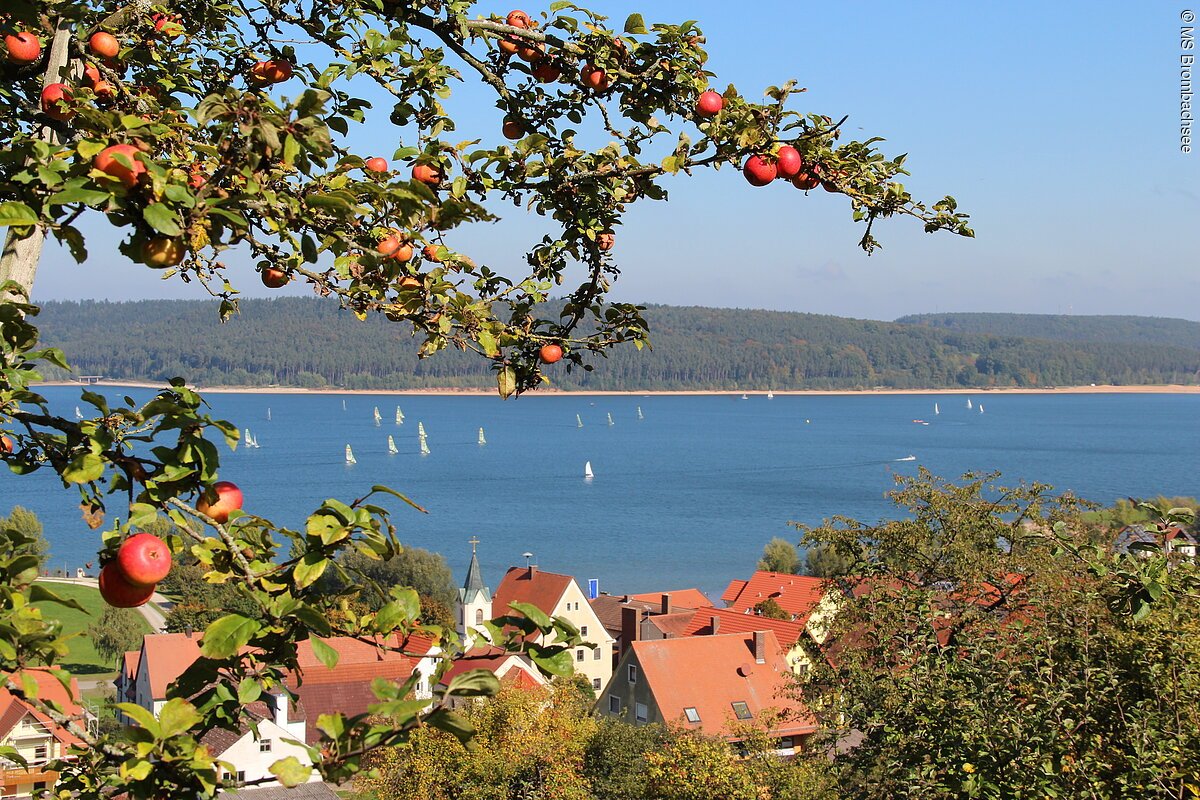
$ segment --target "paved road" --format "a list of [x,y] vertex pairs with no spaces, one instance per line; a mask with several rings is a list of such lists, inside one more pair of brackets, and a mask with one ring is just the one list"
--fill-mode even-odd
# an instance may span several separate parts
[[[165,632],[165,617],[159,607],[170,609],[172,604],[171,600],[156,592],[151,598],[151,602],[138,607],[137,611],[142,615],[150,626],[153,632]],[[65,583],[83,585],[98,588],[98,580],[94,578],[69,578],[43,577],[38,579],[40,582],[51,583]]]

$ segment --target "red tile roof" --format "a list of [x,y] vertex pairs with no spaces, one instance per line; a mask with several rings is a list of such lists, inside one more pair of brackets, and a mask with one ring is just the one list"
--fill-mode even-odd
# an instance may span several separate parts
[[[791,676],[773,631],[765,631],[765,663],[755,663],[752,634],[702,636],[634,642],[619,666],[616,679],[623,678],[630,659],[635,657],[640,668],[639,680],[644,680],[663,718],[669,722],[679,722],[710,735],[736,736],[736,720],[732,704],[745,701],[752,716],[748,722],[761,721],[767,709],[777,709],[783,715],[770,729],[778,735],[804,734],[815,731],[815,723],[811,715],[798,700],[788,694]],[[694,708],[699,715],[699,724],[686,723],[685,708]]]
[[[67,745],[79,743],[79,739],[24,700],[11,693],[3,684],[9,675],[0,673],[0,736],[6,736],[18,722],[28,714],[41,722],[55,738]],[[70,678],[68,691],[52,673],[58,670],[54,667],[44,668],[32,668],[24,671],[25,675],[33,677],[38,687],[38,698],[58,704],[68,716],[79,718],[82,725],[83,709],[76,700],[81,694],[75,677]],[[21,680],[18,673],[13,675],[13,680],[19,684]]]
[[168,686],[200,657],[199,642],[201,637],[196,634],[174,633],[144,635],[139,664],[143,661],[148,672],[152,700],[165,699]]
[[718,634],[748,633],[758,630],[770,630],[774,632],[780,644],[789,650],[799,640],[805,629],[804,621],[778,620],[731,609],[719,609],[713,608],[697,611],[683,632],[684,636],[712,635],[711,618],[718,618]]
[[523,687],[544,685],[545,680],[517,654],[508,652],[499,647],[489,646],[474,649],[456,659],[441,679],[440,685],[448,685],[453,678],[467,671],[478,669],[486,669],[501,676],[502,680],[512,680]]
[[733,603],[741,592],[747,585],[748,581],[737,579],[733,579],[721,596],[721,600],[728,605]]
[[663,593],[669,595],[672,607],[682,609],[696,609],[714,607],[712,601],[698,589],[694,588],[661,592],[651,592],[627,595],[632,600],[660,604]]
[[534,568],[510,567],[493,595],[493,613],[498,615],[510,613],[509,604],[513,602],[530,603],[548,614],[552,614],[558,602],[574,579],[570,576],[547,572]]
[[686,630],[695,618],[703,616],[716,609],[709,608],[701,610],[686,609],[666,615],[652,615],[645,618],[645,622],[656,628],[665,636],[684,636]]
[[784,611],[805,620],[826,594],[829,582],[825,579],[776,572],[756,571],[749,581],[744,582],[740,588],[736,587],[739,581],[733,581],[722,596],[729,607],[739,611],[750,609],[769,598],[773,598]]

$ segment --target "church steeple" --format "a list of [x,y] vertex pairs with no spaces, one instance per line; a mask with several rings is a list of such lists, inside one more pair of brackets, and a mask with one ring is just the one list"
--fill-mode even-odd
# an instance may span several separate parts
[[[484,584],[476,550],[479,540],[474,537],[468,542],[472,545],[472,554],[464,586],[458,590],[458,605],[457,626],[459,634],[467,638],[469,628],[480,629],[484,621],[492,619],[492,599],[489,588]],[[486,638],[486,633],[481,632]]]

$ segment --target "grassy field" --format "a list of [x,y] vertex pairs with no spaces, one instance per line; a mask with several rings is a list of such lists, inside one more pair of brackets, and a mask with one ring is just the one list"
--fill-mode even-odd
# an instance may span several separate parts
[[[84,634],[70,640],[70,655],[62,661],[62,665],[76,675],[114,674],[118,665],[104,661],[94,648],[86,633],[88,627],[98,621],[103,614],[104,604],[97,589],[90,586],[53,582],[47,582],[46,587],[60,596],[76,600],[88,613],[54,603],[44,602],[36,604],[46,619],[59,619],[63,624],[65,634]],[[151,633],[150,627],[139,613],[138,618],[146,633]]]

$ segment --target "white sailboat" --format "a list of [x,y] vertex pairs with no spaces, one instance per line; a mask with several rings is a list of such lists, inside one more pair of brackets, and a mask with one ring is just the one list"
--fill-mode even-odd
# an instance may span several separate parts
[[590,461],[586,461],[584,469],[584,478],[587,480],[591,480],[594,476],[591,465]]
[[939,415],[940,413],[939,407],[937,402],[935,402],[935,406],[934,411],[935,415]]
[[350,445],[348,443],[345,448],[345,463],[349,465],[355,464],[357,463],[353,453]]
[[478,431],[478,445],[485,445],[487,444],[484,433],[484,430],[481,426]]
[[609,426],[611,426],[615,424],[611,414],[611,412],[610,411],[607,415],[607,422]]
[[343,399],[342,402],[342,410],[346,412],[347,408],[345,399]]
[[75,416],[78,421],[84,418],[84,417],[78,405],[75,408]]
[[272,417],[271,413],[271,409],[272,408],[268,407],[266,417],[267,421],[271,421]]
[[980,403],[978,407],[979,413],[982,414],[984,413],[984,407],[982,403]]
[[379,426],[382,418],[380,413],[378,407],[375,407],[373,411],[373,416],[375,425]]
[[418,437],[426,437],[426,432],[423,426],[423,422],[419,421],[418,424]]
[[747,400],[749,399],[747,394],[743,393],[741,397],[742,400]]
[[399,425],[404,423],[404,416],[399,406],[397,406],[395,412],[395,423]]
[[583,427],[583,423],[580,415],[578,413],[577,416],[577,428],[581,428]]
[[637,408],[637,419],[642,420],[644,419],[644,416],[640,407],[639,405]]
[[258,448],[259,445],[251,433],[250,428],[245,428],[243,437],[244,445],[248,448]]
[[769,390],[767,394],[767,399],[773,399],[774,397],[773,391]]
[[395,454],[399,452],[392,435],[387,436],[388,450],[388,454]]
[[966,406],[969,410],[973,408],[972,402],[970,398],[968,398],[966,402]]
[[430,452],[427,442],[427,438],[423,423],[419,421],[418,426],[419,450],[421,455],[428,455]]
[[908,455],[908,456],[897,459],[895,461],[904,462],[915,461],[916,459],[915,455]]

